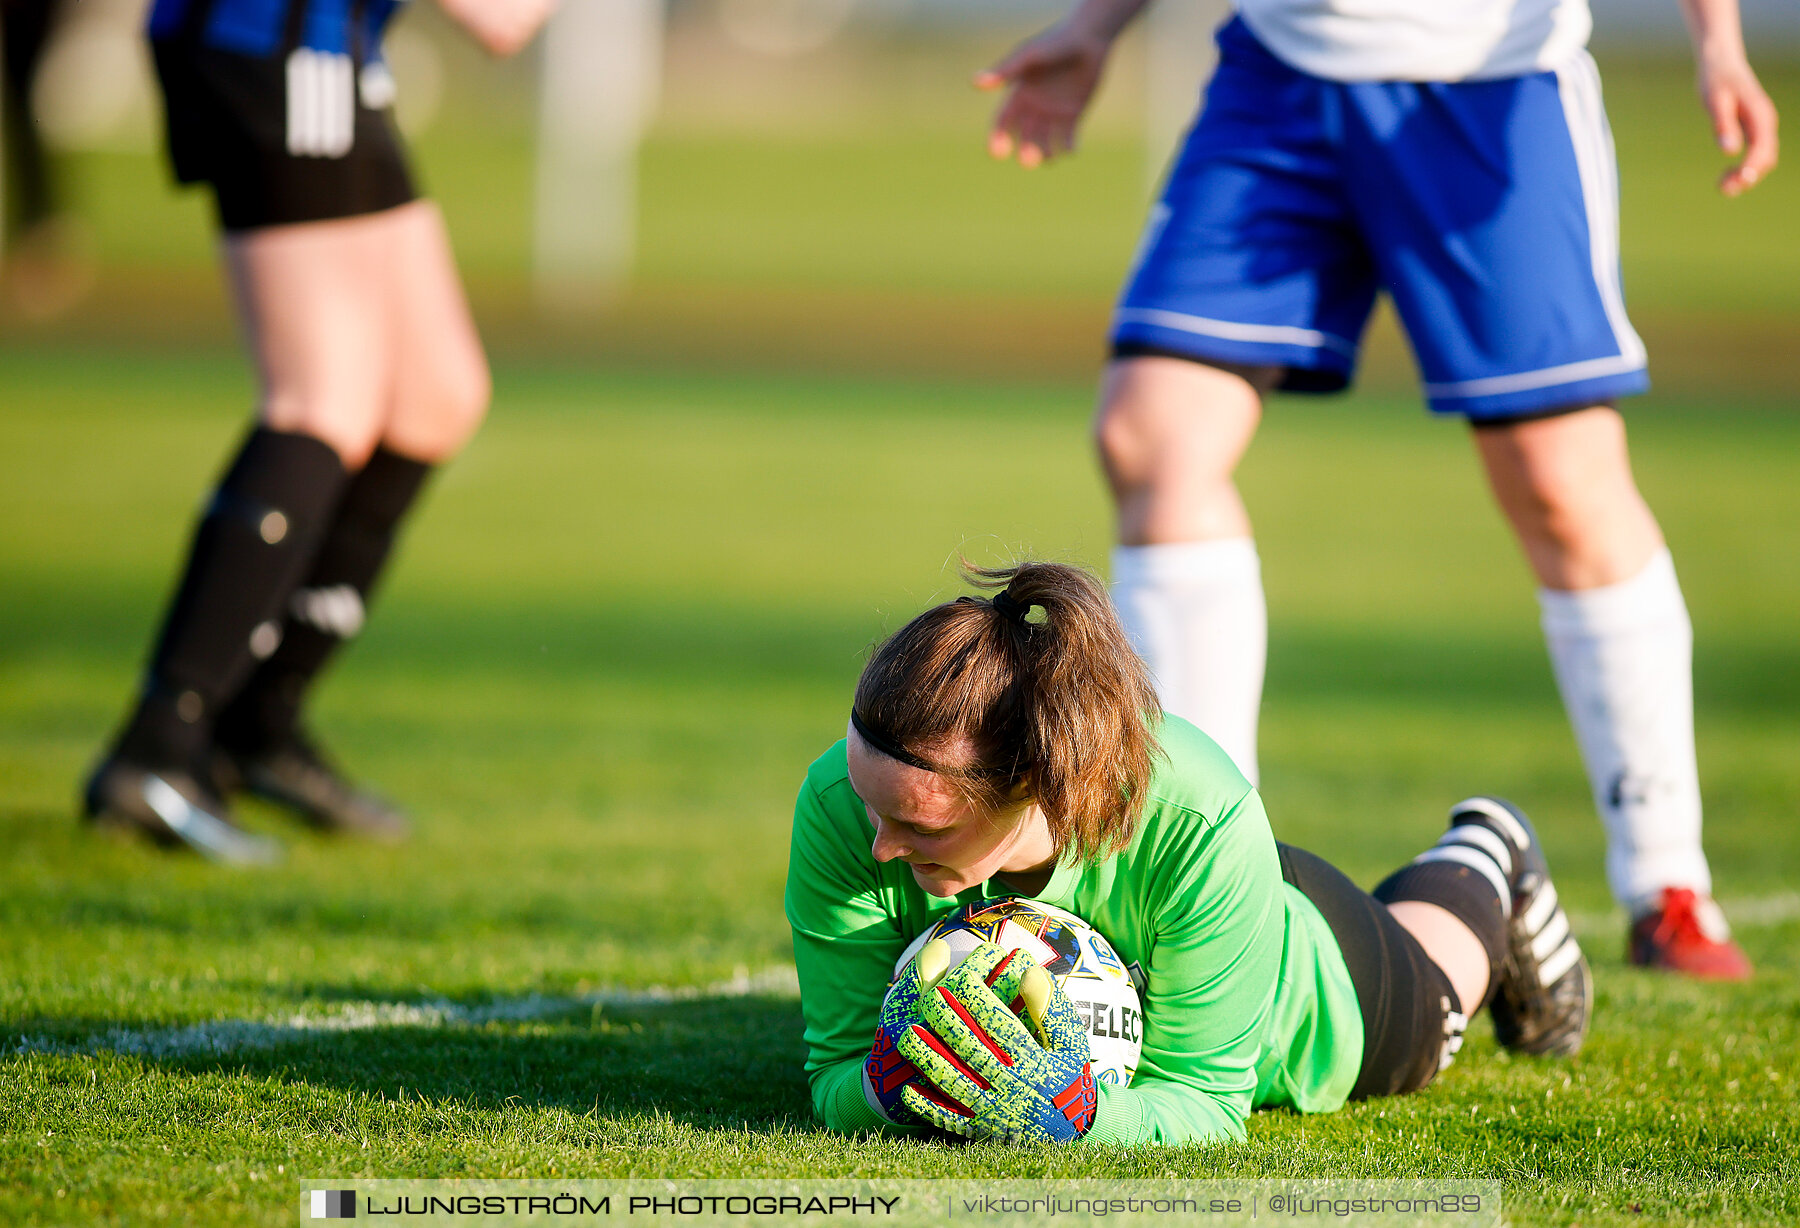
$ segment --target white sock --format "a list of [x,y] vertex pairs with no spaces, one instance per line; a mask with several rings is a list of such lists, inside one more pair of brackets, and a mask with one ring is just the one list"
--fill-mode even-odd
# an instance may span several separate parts
[[1258,553],[1248,537],[1201,542],[1116,547],[1112,557],[1113,599],[1126,630],[1153,673],[1163,708],[1192,722],[1219,743],[1253,784],[1258,780],[1257,729],[1266,659],[1267,620]]
[[1654,903],[1662,888],[1676,885],[1710,895],[1710,872],[1701,845],[1701,804],[1693,729],[1691,624],[1668,549],[1663,549],[1636,577],[1618,584],[1580,591],[1539,590],[1543,626],[1557,681],[1574,730],[1608,838],[1607,873],[1613,894],[1634,913]]

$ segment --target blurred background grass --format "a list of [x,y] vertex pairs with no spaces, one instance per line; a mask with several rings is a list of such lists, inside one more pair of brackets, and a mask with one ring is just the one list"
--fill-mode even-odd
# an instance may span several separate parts
[[[540,318],[530,294],[534,79],[531,62],[487,63],[427,8],[409,14],[394,38],[402,104],[425,185],[443,203],[490,342],[498,354],[651,363],[1089,378],[1100,358],[1105,312],[1130,253],[1156,176],[1144,148],[1144,47],[1128,42],[1110,76],[1078,157],[1032,174],[987,160],[980,143],[992,100],[972,90],[968,77],[1031,27],[1017,23],[855,24],[818,50],[774,59],[733,42],[713,5],[691,3],[672,10],[660,109],[641,151],[637,269],[625,294],[600,316]],[[1711,187],[1720,168],[1684,51],[1662,42],[1602,42],[1598,49],[1622,166],[1624,267],[1630,308],[1649,344],[1660,391],[1780,399],[1800,380],[1800,245],[1791,240],[1791,219],[1800,213],[1800,177],[1780,173],[1740,201],[1721,201]],[[102,274],[96,291],[74,315],[48,327],[0,319],[21,340],[228,342],[231,324],[211,261],[212,231],[203,194],[169,189],[146,96],[133,116],[65,158],[80,211],[89,219]],[[1366,377],[1377,390],[1410,391],[1411,361],[1385,315],[1376,327]],[[1774,42],[1758,61],[1770,93],[1791,113],[1800,102],[1798,44]]]

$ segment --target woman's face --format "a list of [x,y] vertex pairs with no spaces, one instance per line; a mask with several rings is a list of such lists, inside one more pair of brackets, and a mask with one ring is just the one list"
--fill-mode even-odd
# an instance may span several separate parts
[[1023,873],[1048,868],[1054,862],[1054,846],[1040,809],[1026,801],[1003,811],[988,812],[976,809],[950,781],[940,775],[907,765],[869,748],[853,728],[848,731],[849,778],[874,829],[873,854],[877,861],[905,860],[922,889],[935,896],[949,898],[1002,872]]

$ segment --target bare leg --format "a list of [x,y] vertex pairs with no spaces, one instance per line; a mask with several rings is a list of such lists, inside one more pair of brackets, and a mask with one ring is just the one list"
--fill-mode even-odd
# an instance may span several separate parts
[[418,201],[382,213],[296,226],[277,227],[227,236],[225,255],[263,384],[260,418],[271,429],[312,435],[331,445],[352,469],[359,468],[378,443],[417,460],[434,463],[454,455],[478,427],[487,407],[490,384],[485,358],[454,266],[441,215],[430,201]]
[[1220,744],[1252,783],[1258,779],[1257,729],[1266,652],[1267,624],[1259,560],[1233,474],[1260,421],[1262,396],[1277,378],[1277,369],[1231,370],[1171,358],[1143,357],[1117,361],[1107,372],[1096,428],[1097,446],[1117,504],[1120,544],[1113,556],[1113,597],[1126,629],[1152,670],[1164,708],[1197,724]]
[[391,309],[388,214],[268,228],[226,235],[226,261],[262,384],[259,418],[269,429],[315,437],[332,447],[350,470],[360,468],[379,440],[392,398],[396,328]]
[[440,463],[457,454],[480,425],[488,405],[492,384],[484,355],[456,270],[442,216],[432,202],[420,201],[383,215],[388,225],[389,288],[394,331],[394,381],[381,436],[383,447],[423,462]]
[[1470,1014],[1486,997],[1489,979],[1489,957],[1481,941],[1467,925],[1441,906],[1419,900],[1396,900],[1387,904],[1389,911],[1419,942],[1431,959],[1445,972],[1456,992],[1465,1013]]
[[1596,406],[1556,417],[1476,429],[1473,435],[1496,497],[1518,537],[1536,577],[1544,588],[1563,591],[1590,589],[1620,583],[1639,574],[1664,543],[1660,529],[1636,487],[1631,471],[1622,417],[1610,406]]
[[1262,400],[1280,374],[1276,367],[1233,369],[1162,357],[1137,357],[1114,362],[1106,372],[1095,429],[1100,456],[1117,506],[1119,542],[1128,546],[1241,538],[1251,535],[1250,521],[1232,478],[1260,423]]

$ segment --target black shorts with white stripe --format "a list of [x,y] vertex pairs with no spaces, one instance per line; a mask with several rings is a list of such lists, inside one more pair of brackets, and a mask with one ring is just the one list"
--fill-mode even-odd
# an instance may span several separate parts
[[418,198],[392,115],[393,82],[384,63],[299,47],[266,58],[213,48],[187,38],[152,43],[164,100],[168,146],[176,178],[183,183],[207,183],[213,188],[222,229],[232,231],[364,215],[396,207]]

